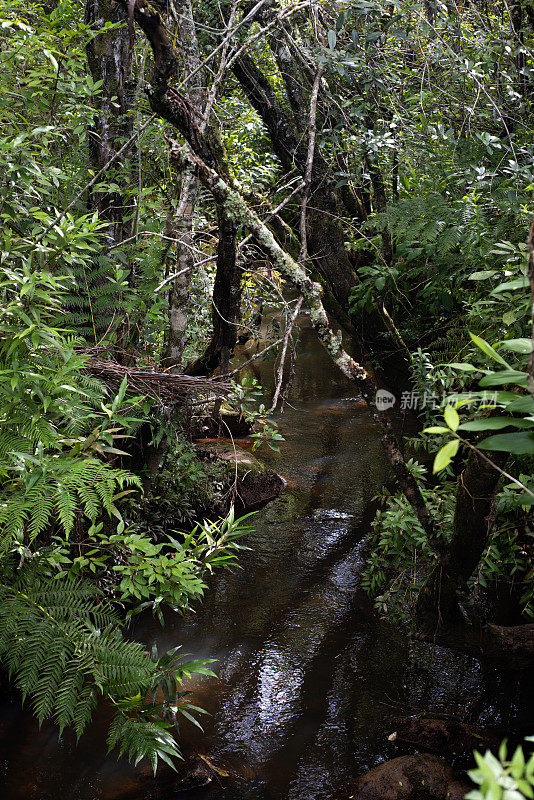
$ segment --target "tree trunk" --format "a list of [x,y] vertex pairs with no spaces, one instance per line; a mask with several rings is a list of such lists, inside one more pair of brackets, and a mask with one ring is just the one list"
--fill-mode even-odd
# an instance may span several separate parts
[[[486,547],[491,526],[494,498],[501,475],[477,450],[471,450],[464,468],[458,480],[452,537],[450,542],[442,547],[437,563],[428,576],[418,598],[416,611],[418,620],[423,629],[434,630],[443,625],[455,625],[463,620],[459,605],[459,595],[476,568]],[[493,458],[498,467],[503,467],[508,455],[504,453],[494,453]]]
[[310,319],[319,339],[333,360],[347,378],[356,383],[369,404],[372,415],[378,426],[383,444],[395,475],[403,492],[414,509],[429,540],[433,540],[434,526],[432,518],[417,482],[407,466],[393,430],[393,418],[389,409],[381,411],[375,407],[376,383],[371,375],[346,352],[342,345],[342,337],[332,331],[322,300],[322,287],[312,281],[304,269],[280,246],[267,226],[246,203],[242,196],[225,181],[212,149],[193,118],[191,108],[180,93],[169,85],[169,80],[176,68],[177,58],[171,41],[161,22],[159,15],[145,0],[135,0],[134,16],[151,44],[155,60],[150,86],[147,91],[152,110],[168,121],[187,138],[189,144],[177,152],[177,157],[190,161],[196,168],[198,176],[226,217],[236,225],[246,226],[262,249],[267,252],[274,266],[287,281],[297,289],[310,309]]
[[193,245],[193,227],[194,213],[198,191],[198,182],[192,170],[186,167],[183,173],[179,204],[175,214],[171,212],[166,229],[166,235],[176,240],[174,257],[172,261],[171,268],[176,274],[172,284],[169,307],[169,321],[163,365],[173,371],[181,371],[190,304],[189,303],[192,277],[196,261]]
[[217,266],[212,301],[212,312],[213,330],[211,340],[205,352],[188,370],[188,374],[209,374],[220,366],[222,372],[227,371],[232,353],[237,341],[237,333],[241,318],[241,272],[237,264],[236,253],[236,226],[231,218],[225,211],[223,206],[217,205],[218,233]]
[[[95,113],[92,126],[88,130],[89,159],[92,170],[96,173],[106,166],[133,131],[133,119],[130,113],[133,99],[133,82],[131,78],[132,45],[127,27],[100,32],[86,46],[87,63],[93,82],[101,82],[101,88],[93,99]],[[121,243],[131,235],[132,225],[127,219],[131,213],[130,202],[121,189],[130,182],[129,176],[125,175],[125,160],[119,157],[107,171],[105,180],[120,186],[120,190],[90,193],[89,206],[98,212],[100,219],[108,223],[105,232],[107,244],[103,251],[105,257],[95,262],[92,274],[85,276],[85,288],[87,292],[95,338],[99,339],[107,332],[118,328],[122,320],[121,297],[116,286],[108,281],[109,265],[106,257],[110,248]],[[127,12],[113,0],[85,0],[85,23],[95,30],[102,30],[106,23],[124,23],[127,19]]]
[[528,363],[528,375],[527,384],[530,394],[534,399],[534,214],[531,221],[528,239],[529,260],[528,271],[531,299],[531,342],[532,348]]
[[[307,221],[307,240],[309,261],[311,266],[324,281],[326,306],[339,322],[349,329],[353,327],[348,311],[350,306],[349,300],[352,289],[359,280],[345,247],[345,235],[340,219],[340,203],[328,173],[328,168],[318,148],[316,148],[310,185]],[[267,79],[249,56],[242,56],[236,61],[234,72],[250,102],[262,119],[268,131],[274,151],[287,171],[296,167],[301,174],[305,175],[307,156],[307,139],[306,130],[296,132],[293,124],[279,104],[275,94]]]
[[[387,197],[382,172],[378,165],[372,157],[367,157],[369,173],[373,190],[374,210],[378,213],[382,213],[387,211]],[[382,246],[384,261],[388,267],[392,266],[394,254],[392,237],[387,227],[380,230],[382,241]]]
[[[127,27],[99,33],[86,46],[87,61],[93,82],[102,81],[100,92],[93,97],[96,113],[88,137],[91,168],[96,173],[103,168],[133,131],[133,119],[130,112],[133,98],[133,83],[130,76],[131,68],[131,46]],[[125,222],[126,211],[124,199],[120,192],[111,191],[106,193],[98,192],[91,195],[91,204],[102,219],[109,222],[107,233],[110,244],[120,243],[131,234],[131,224]],[[124,23],[127,19],[126,11],[112,0],[86,0],[85,13],[85,23],[95,30],[101,30],[106,23]],[[119,158],[106,174],[106,181],[120,184],[125,161]]]
[[[175,262],[170,268],[176,275],[171,288],[169,308],[169,326],[166,339],[164,366],[178,372],[182,370],[182,359],[188,320],[191,283],[196,261],[193,237],[195,208],[198,194],[198,181],[189,165],[184,165],[181,180],[179,203],[176,212],[168,221],[167,234],[176,239],[175,250]],[[201,120],[204,100],[204,92],[201,86],[200,56],[191,0],[172,0],[171,12],[175,20],[178,39],[183,61],[184,77],[183,82],[198,124]]]

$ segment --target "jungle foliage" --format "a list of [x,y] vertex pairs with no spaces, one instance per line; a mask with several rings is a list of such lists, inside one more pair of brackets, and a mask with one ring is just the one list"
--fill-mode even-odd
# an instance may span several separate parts
[[[512,599],[492,617],[512,625],[534,616],[531,507],[534,496],[534,369],[531,322],[534,285],[533,187],[534,17],[530,3],[352,0],[289,2],[98,0],[0,0],[0,295],[0,659],[40,720],[51,719],[81,735],[100,701],[108,700],[115,711],[107,743],[132,758],[171,761],[180,754],[172,728],[200,711],[180,685],[190,672],[210,673],[209,662],[186,662],[175,649],[163,655],[127,638],[124,620],[148,608],[162,619],[165,608],[182,613],[200,599],[212,569],[235,566],[247,520],[201,518],[210,493],[228,494],[221,467],[201,461],[189,441],[208,419],[221,432],[225,413],[233,412],[257,440],[276,449],[281,438],[249,375],[237,375],[236,344],[247,341],[250,354],[273,361],[277,387],[272,407],[290,397],[293,322],[303,300],[320,339],[347,377],[363,388],[397,477],[395,488],[381,490],[381,506],[373,525],[364,584],[382,613],[430,627],[451,622],[502,587]],[[400,368],[405,382],[395,410],[415,412],[421,434],[398,436],[398,418],[373,407],[374,378],[348,355],[362,339],[378,369]],[[225,375],[228,385],[164,398],[127,380],[132,369],[165,376]],[[512,776],[517,793],[533,770],[502,752],[500,761],[478,761],[479,797],[485,792],[490,768]],[[111,382],[94,365],[109,362],[123,379]],[[145,519],[152,499],[161,518]],[[275,321],[261,327],[268,311],[276,311]],[[185,530],[169,529],[171,515]]]

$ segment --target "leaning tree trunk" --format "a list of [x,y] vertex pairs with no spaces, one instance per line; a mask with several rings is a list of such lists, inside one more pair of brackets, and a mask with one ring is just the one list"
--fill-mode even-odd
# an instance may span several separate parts
[[310,310],[310,319],[317,336],[333,360],[347,378],[357,383],[369,406],[379,429],[382,443],[401,489],[412,506],[429,540],[433,541],[434,527],[432,517],[422,495],[419,485],[407,466],[393,430],[393,418],[389,410],[379,411],[374,404],[377,387],[373,377],[344,350],[341,337],[332,331],[322,300],[322,287],[311,280],[304,268],[282,248],[269,228],[247,204],[242,195],[225,181],[216,157],[208,141],[196,124],[190,107],[185,98],[168,83],[177,69],[177,54],[156,10],[145,0],[135,0],[134,10],[135,18],[151,45],[154,56],[154,67],[147,93],[152,110],[173,125],[187,139],[189,147],[177,148],[177,157],[188,161],[196,168],[199,179],[212,195],[217,205],[236,226],[242,225],[248,229],[254,238],[271,259],[275,268],[300,294]]
[[[311,266],[323,280],[325,288],[325,303],[330,312],[347,328],[351,329],[353,324],[348,314],[351,290],[359,280],[345,245],[346,236],[340,221],[340,204],[326,165],[318,148],[316,148],[309,192],[310,202],[308,206],[307,225],[307,244],[309,262]],[[294,124],[280,105],[273,90],[265,76],[249,56],[242,56],[235,63],[234,72],[248,99],[266,126],[274,151],[287,171],[297,168],[301,174],[305,174],[307,158],[307,129],[296,132]]]

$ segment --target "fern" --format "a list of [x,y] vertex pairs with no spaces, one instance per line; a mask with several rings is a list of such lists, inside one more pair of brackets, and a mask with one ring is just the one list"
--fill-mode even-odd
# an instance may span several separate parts
[[468,329],[468,320],[464,317],[453,317],[447,321],[447,326],[440,334],[434,338],[429,346],[429,350],[433,364],[441,364],[448,363],[455,360],[461,360],[460,355],[469,340]]
[[95,256],[90,265],[82,262],[76,262],[71,265],[72,291],[67,292],[62,298],[62,311],[57,323],[75,329],[89,341],[95,341],[95,333],[97,339],[124,315],[124,306],[116,284],[110,281],[109,277],[113,272],[113,265],[109,257],[103,254]]
[[[5,483],[0,495],[0,552],[5,551],[13,540],[20,540],[25,535],[28,544],[52,525],[60,525],[67,538],[71,532],[78,514],[84,514],[92,524],[103,509],[110,515],[118,513],[113,502],[116,492],[126,486],[141,486],[140,478],[127,471],[113,468],[94,458],[44,454],[35,465],[37,459],[26,452],[0,458],[0,473],[13,475],[12,482]],[[4,434],[3,446],[7,447],[10,439]]]
[[40,724],[46,719],[58,723],[60,733],[69,725],[79,738],[90,721],[100,698],[110,697],[116,710],[109,732],[109,748],[117,747],[136,763],[146,756],[156,770],[159,757],[171,764],[171,758],[180,756],[175,740],[168,731],[169,725],[140,699],[152,690],[161,668],[158,660],[153,660],[144,645],[124,640],[117,616],[96,587],[86,582],[69,579],[50,580],[37,560],[17,571],[7,558],[4,562],[0,586],[0,659],[25,699],[30,699],[33,710]]
[[[110,751],[115,747],[119,746],[119,755],[127,754],[129,759],[136,764],[144,757],[149,759],[155,773],[157,766],[157,758],[160,758],[174,768],[172,757],[182,757],[178,750],[174,739],[168,730],[171,725],[162,721],[144,722],[134,719],[119,712],[115,717],[111,726],[108,737],[108,747]],[[154,741],[158,741],[158,753],[154,753]]]

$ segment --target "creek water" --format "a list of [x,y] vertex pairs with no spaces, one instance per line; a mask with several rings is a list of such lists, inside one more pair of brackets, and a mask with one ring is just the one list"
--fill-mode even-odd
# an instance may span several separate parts
[[[278,422],[284,438],[280,454],[268,452],[264,460],[288,481],[284,492],[253,518],[253,527],[237,571],[217,574],[196,614],[167,618],[165,629],[146,617],[137,624],[136,635],[165,649],[180,643],[189,655],[216,657],[219,680],[199,676],[189,684],[197,702],[212,714],[203,719],[203,734],[187,723],[183,726],[184,745],[231,775],[189,795],[203,800],[319,800],[330,796],[342,783],[387,759],[408,751],[387,738],[395,729],[395,716],[437,711],[479,724],[512,727],[524,711],[524,683],[500,669],[447,649],[409,641],[393,627],[380,620],[360,585],[365,559],[365,541],[376,506],[373,499],[390,474],[368,410],[332,364],[302,316],[300,349],[291,398]],[[59,742],[53,725],[39,731],[28,713],[22,713],[14,699],[7,698],[1,709],[2,767],[5,800],[117,800],[121,798],[172,800],[185,796],[168,770],[155,779],[105,755],[105,711],[76,747],[68,734]],[[261,380],[268,388],[273,364],[261,366]]]

